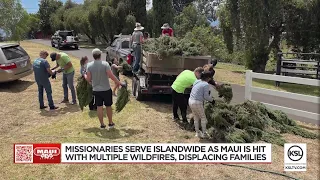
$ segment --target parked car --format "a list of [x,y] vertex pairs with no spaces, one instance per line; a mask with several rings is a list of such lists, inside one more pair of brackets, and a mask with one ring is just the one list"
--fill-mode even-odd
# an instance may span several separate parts
[[58,49],[61,49],[63,47],[69,47],[73,46],[76,49],[78,49],[79,43],[79,39],[78,37],[74,35],[73,31],[69,31],[65,30],[64,31],[58,30],[60,31],[56,31],[54,35],[51,38],[51,43],[52,47],[56,47],[57,45]]
[[0,82],[7,82],[14,81],[27,76],[33,73],[32,65],[31,62],[30,57],[24,49],[18,44],[0,43]]
[[[111,66],[111,59],[116,58],[118,59],[120,63],[126,60],[129,65],[132,65],[132,60],[133,58],[132,53],[132,49],[130,46],[130,35],[116,35],[114,40],[110,46],[106,48],[106,60]],[[124,72],[124,76],[125,75],[131,72]]]

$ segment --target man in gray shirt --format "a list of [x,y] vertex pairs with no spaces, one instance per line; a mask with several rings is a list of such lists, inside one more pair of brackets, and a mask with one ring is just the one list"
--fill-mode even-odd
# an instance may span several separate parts
[[113,74],[111,70],[110,66],[107,62],[103,61],[101,61],[101,56],[102,52],[98,49],[93,49],[92,53],[94,60],[93,62],[88,63],[87,68],[86,80],[90,83],[92,83],[93,90],[93,94],[95,97],[95,101],[97,106],[97,110],[98,116],[101,126],[101,128],[105,128],[107,126],[104,124],[103,117],[103,105],[107,106],[106,107],[107,115],[109,122],[109,128],[113,128],[115,125],[112,120],[112,109],[111,107],[113,103],[112,98],[112,92],[110,84],[109,79],[110,78],[114,81],[116,85],[126,86],[125,84],[120,82]]
[[139,69],[140,69],[140,65],[142,50],[141,44],[143,43],[143,33],[140,31],[144,30],[144,26],[143,28],[140,23],[136,23],[136,28],[135,28],[131,38],[130,44],[131,42],[131,46],[134,52],[134,61],[133,68],[132,72],[134,73],[138,73]]

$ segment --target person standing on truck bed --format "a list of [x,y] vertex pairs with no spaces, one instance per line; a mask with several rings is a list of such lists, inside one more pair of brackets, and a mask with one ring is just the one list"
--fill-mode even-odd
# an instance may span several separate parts
[[185,89],[192,86],[194,82],[198,79],[200,79],[201,73],[205,70],[201,67],[197,67],[193,72],[189,70],[185,70],[179,74],[175,81],[174,82],[171,87],[172,89],[173,112],[173,119],[176,120],[180,120],[179,116],[178,115],[178,109],[180,109],[182,118],[184,123],[187,123],[187,112],[188,102],[184,95],[184,93]]
[[161,27],[162,31],[162,36],[168,36],[173,37],[173,29],[168,25],[170,24],[166,23]]
[[141,59],[142,49],[141,45],[143,42],[144,36],[142,32],[142,29],[143,31],[144,27],[142,27],[140,23],[136,23],[136,26],[132,35],[130,43],[134,53],[133,71],[131,72],[136,73],[139,71],[140,67],[140,63]]

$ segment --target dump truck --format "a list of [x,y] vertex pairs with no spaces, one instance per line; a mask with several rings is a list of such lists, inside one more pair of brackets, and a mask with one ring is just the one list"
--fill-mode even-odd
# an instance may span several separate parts
[[[149,95],[167,94],[171,94],[171,86],[177,77],[181,72],[185,70],[189,70],[194,71],[195,68],[203,66],[212,62],[211,56],[178,56],[162,57],[155,53],[143,51],[143,56],[141,60],[141,69],[139,74],[134,74],[132,81],[132,92],[135,97],[138,101],[143,101]],[[191,88],[187,88],[184,94],[189,95],[191,91]]]

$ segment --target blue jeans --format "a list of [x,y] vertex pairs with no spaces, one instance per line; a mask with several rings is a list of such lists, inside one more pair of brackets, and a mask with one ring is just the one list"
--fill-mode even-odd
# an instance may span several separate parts
[[76,94],[74,84],[74,76],[75,72],[74,72],[67,74],[63,73],[63,83],[62,87],[63,85],[64,95],[64,100],[68,101],[68,86],[71,91],[72,97],[72,102],[75,103],[76,103]]
[[53,108],[54,106],[54,104],[52,96],[52,90],[50,81],[49,80],[46,82],[37,82],[38,88],[38,97],[40,105],[40,107],[44,107],[44,102],[43,98],[44,88],[46,92],[49,105],[50,108]]
[[142,54],[141,49],[141,45],[133,45],[134,55],[134,61],[133,68],[133,72],[135,72],[139,71],[140,66],[141,54]]

